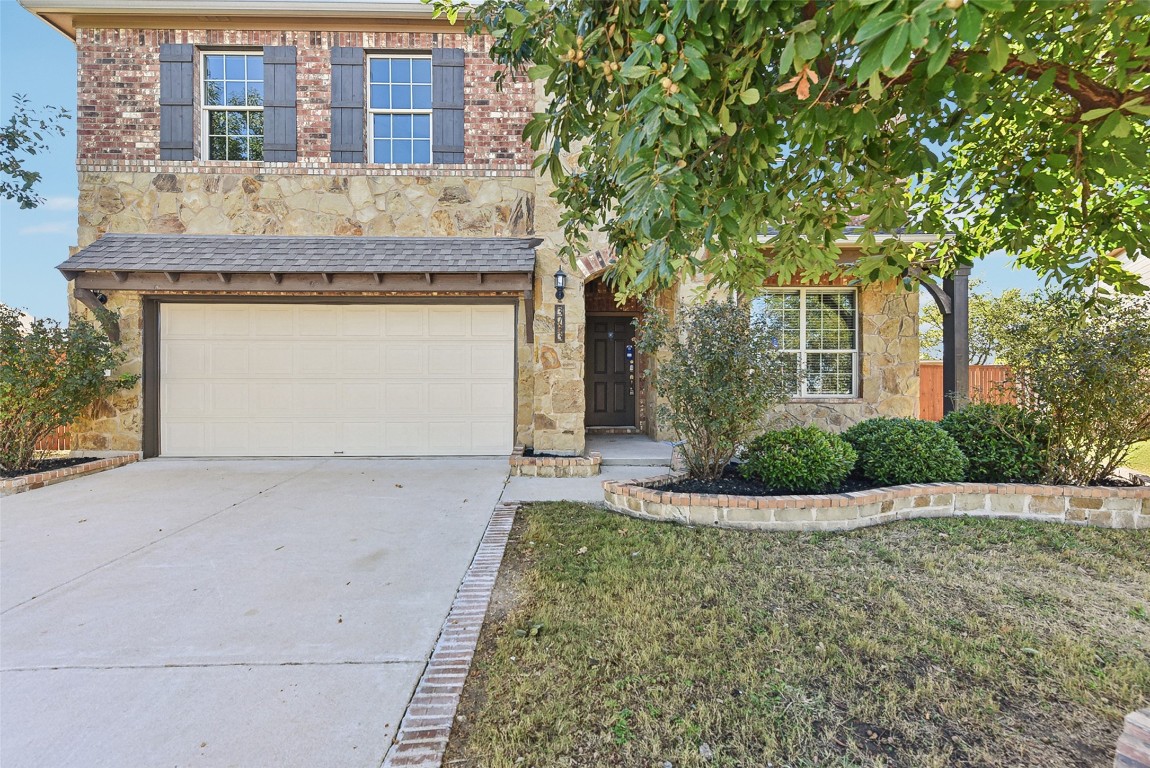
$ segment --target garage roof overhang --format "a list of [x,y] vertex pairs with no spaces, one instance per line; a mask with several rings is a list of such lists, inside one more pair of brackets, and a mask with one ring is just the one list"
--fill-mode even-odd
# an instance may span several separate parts
[[523,294],[529,316],[533,310],[533,277],[536,247],[543,241],[535,238],[429,238],[383,237],[105,234],[58,266],[62,274],[75,284],[77,298],[89,306],[95,303],[90,292],[117,290],[216,294],[232,293],[280,295],[294,293],[321,294],[370,293],[390,294]]
[[458,285],[460,290],[528,289],[540,238],[475,238],[201,235],[105,234],[58,266],[66,278],[113,289],[149,289],[179,283],[186,277],[206,290],[220,291],[253,290],[298,290],[285,284],[285,278],[313,283],[318,290],[346,290],[351,281],[365,286],[408,283]]

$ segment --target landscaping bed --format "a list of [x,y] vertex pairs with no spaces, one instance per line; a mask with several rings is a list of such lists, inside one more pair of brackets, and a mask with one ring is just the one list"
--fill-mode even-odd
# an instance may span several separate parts
[[0,478],[13,478],[58,470],[98,460],[97,457],[63,457],[61,458],[48,458],[37,461],[27,468],[20,470],[9,470],[0,468]]
[[815,766],[1109,766],[1125,714],[1150,700],[1150,538],[1143,532],[969,518],[910,521],[840,534],[757,533],[653,524],[574,504],[540,504],[519,511],[444,765],[459,766]]

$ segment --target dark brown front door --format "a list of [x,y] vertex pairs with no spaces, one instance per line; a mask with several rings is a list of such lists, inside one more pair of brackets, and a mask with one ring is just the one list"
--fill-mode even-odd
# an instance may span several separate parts
[[604,317],[588,316],[586,368],[586,426],[635,426],[635,388],[636,363],[634,341],[635,330],[632,317]]

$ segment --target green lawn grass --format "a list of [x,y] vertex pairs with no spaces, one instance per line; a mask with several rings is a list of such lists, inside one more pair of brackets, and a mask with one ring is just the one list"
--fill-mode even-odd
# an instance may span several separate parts
[[1150,441],[1136,444],[1131,450],[1126,461],[1126,466],[1141,473],[1150,474]]
[[1124,713],[1150,703],[1150,540],[1146,532],[1087,529],[1027,522],[966,519],[913,521],[841,534],[763,534],[656,524],[609,514],[586,505],[554,503],[521,509],[445,764],[452,766],[792,766],[1109,766]]

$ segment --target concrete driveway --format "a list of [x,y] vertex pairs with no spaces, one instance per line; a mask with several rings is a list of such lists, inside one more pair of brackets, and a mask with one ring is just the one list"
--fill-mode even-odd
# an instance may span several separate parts
[[302,460],[152,460],[4,499],[0,513],[0,763],[6,768],[30,766],[379,766],[504,484],[507,460]]

